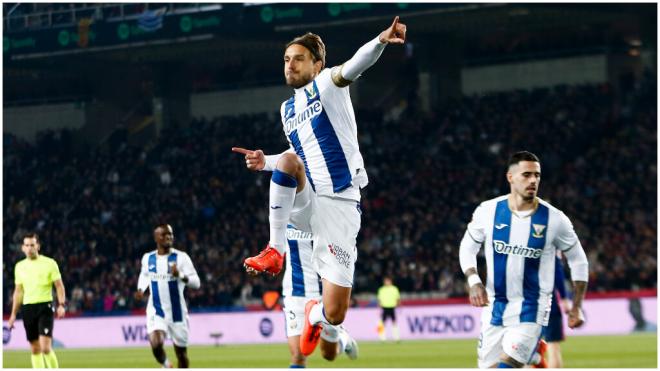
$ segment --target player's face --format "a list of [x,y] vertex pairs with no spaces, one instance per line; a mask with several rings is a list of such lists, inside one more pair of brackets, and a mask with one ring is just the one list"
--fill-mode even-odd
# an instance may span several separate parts
[[32,237],[33,238],[24,238],[22,247],[22,251],[25,253],[28,258],[33,259],[37,257],[40,246],[36,238]]
[[540,163],[533,161],[521,161],[516,165],[512,165],[507,175],[511,188],[512,193],[520,195],[525,200],[532,200],[537,196],[541,175]]
[[314,62],[313,56],[309,50],[303,46],[298,44],[291,44],[286,50],[284,56],[284,73],[287,85],[297,89],[303,87],[313,80],[320,71],[322,63],[321,61]]
[[171,226],[167,225],[166,227],[159,227],[155,230],[154,234],[155,242],[158,244],[156,245],[168,248],[172,247],[174,238],[173,237],[173,231]]

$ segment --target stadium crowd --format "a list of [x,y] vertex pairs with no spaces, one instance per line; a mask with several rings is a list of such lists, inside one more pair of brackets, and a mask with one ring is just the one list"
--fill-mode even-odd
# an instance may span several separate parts
[[[465,97],[447,102],[426,116],[413,111],[388,112],[357,110],[360,143],[371,183],[363,192],[363,216],[354,292],[376,292],[384,274],[392,275],[402,292],[432,292],[449,297],[466,296],[464,280],[458,264],[458,245],[470,216],[479,201],[508,192],[504,173],[508,154],[524,148],[538,154],[543,164],[540,196],[564,211],[574,223],[590,261],[589,291],[626,290],[656,287],[657,170],[656,165],[656,79],[649,77],[618,95],[607,85],[572,86]],[[43,240],[42,253],[59,261],[71,311],[89,313],[136,309],[145,305],[133,299],[142,254],[153,249],[152,231],[155,224],[164,221],[174,226],[175,245],[189,253],[200,275],[203,288],[188,291],[191,309],[239,306],[279,286],[279,278],[252,278],[243,272],[242,259],[259,251],[268,240],[267,202],[269,174],[247,172],[242,156],[232,153],[230,147],[261,148],[268,154],[287,149],[277,114],[195,119],[189,126],[165,128],[158,141],[145,147],[130,146],[125,140],[114,141],[97,148],[73,149],[70,131],[41,132],[34,145],[4,133],[3,303],[6,314],[10,306],[14,263],[25,257],[20,249],[22,234],[35,229]]]

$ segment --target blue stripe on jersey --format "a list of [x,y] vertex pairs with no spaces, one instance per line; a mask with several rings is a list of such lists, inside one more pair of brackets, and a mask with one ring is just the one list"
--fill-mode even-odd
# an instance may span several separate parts
[[494,268],[493,283],[495,294],[495,300],[493,304],[493,308],[491,324],[497,326],[501,326],[503,313],[508,302],[507,295],[506,281],[507,259],[508,255],[496,251],[494,245],[494,241],[501,241],[508,245],[510,236],[512,215],[508,205],[508,200],[505,199],[497,203],[493,227],[493,258]]
[[293,286],[292,296],[305,297],[305,290],[304,275],[300,255],[298,241],[296,240],[288,240],[289,248],[291,256],[290,257],[292,273],[292,288]]
[[[541,258],[536,259],[530,258],[525,258],[523,286],[523,300],[520,318],[520,322],[536,322],[538,309],[538,300],[540,295],[539,274],[539,270]],[[546,206],[539,204],[538,208],[531,218],[530,235],[528,240],[527,247],[535,249],[544,249],[546,240],[547,230],[549,215],[549,210]]]
[[[330,174],[333,186],[333,191],[337,193],[351,186],[352,177],[344,151],[325,110],[323,110],[320,114],[311,120],[312,129],[317,140]],[[314,94],[314,98],[308,100],[308,106],[316,100],[320,100],[320,93],[315,80],[313,83]]]
[[[182,322],[182,311],[178,287],[178,279],[176,279],[168,282],[169,291],[171,302],[172,314],[173,318],[173,322]],[[168,257],[168,273],[170,269],[170,264],[177,262],[177,253],[171,253]]]
[[[158,316],[165,317],[161,304],[159,292],[158,281],[152,279],[151,284],[151,288],[152,302]],[[157,273],[157,264],[156,253],[152,253],[148,259],[148,264],[149,272]]]
[[295,115],[295,95],[290,98],[290,99],[286,101],[285,106],[285,113],[284,111],[285,120],[287,120],[291,118]]
[[309,171],[309,169],[303,149],[298,136],[297,129],[291,132],[289,137],[292,144],[295,150],[297,155],[301,158],[304,164],[305,170],[306,175],[314,192],[315,190],[314,182]]

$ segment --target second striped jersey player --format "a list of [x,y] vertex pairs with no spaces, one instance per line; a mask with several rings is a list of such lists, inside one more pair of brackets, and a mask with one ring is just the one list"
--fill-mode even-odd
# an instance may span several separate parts
[[[525,151],[516,153],[511,157],[507,174],[512,193],[483,202],[475,211],[460,246],[460,264],[470,286],[470,303],[475,306],[483,306],[479,347],[479,367],[501,366],[516,367],[541,361],[535,352],[541,333],[542,326],[547,326],[554,283],[555,259],[556,249],[561,250],[567,258],[575,285],[575,294],[572,311],[569,315],[569,324],[571,328],[579,326],[584,322],[580,310],[588,278],[588,262],[584,251],[568,217],[558,209],[536,196],[540,180],[540,162],[534,154]],[[484,245],[487,270],[487,281],[485,287],[480,281],[476,268],[476,255]]]
[[[284,272],[282,284],[282,292],[286,325],[286,332],[289,343],[292,367],[304,367],[306,363],[306,356],[302,354],[300,347],[300,337],[303,331],[305,315],[305,304],[310,300],[321,300],[321,280],[312,265],[313,233],[298,229],[289,223],[287,230],[287,244],[285,253],[286,265]],[[334,326],[325,324],[321,333],[321,341],[320,346],[323,358],[329,361],[333,360],[340,354],[345,352],[350,359],[357,359],[359,350],[357,343],[342,325]]]
[[186,252],[173,248],[174,237],[172,227],[167,224],[161,224],[154,229],[154,239],[158,248],[144,254],[141,260],[141,270],[138,282],[138,298],[141,298],[145,291],[150,290],[146,312],[147,322],[147,330],[154,355],[157,361],[165,367],[172,367],[163,348],[165,337],[170,337],[173,342],[180,368],[188,367],[187,349],[189,330],[188,311],[184,296],[185,287],[196,289],[200,287],[200,279],[189,256]]

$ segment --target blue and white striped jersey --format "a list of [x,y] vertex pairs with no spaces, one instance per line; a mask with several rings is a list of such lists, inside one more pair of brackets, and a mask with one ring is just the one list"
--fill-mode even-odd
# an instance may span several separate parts
[[487,280],[486,287],[490,304],[485,310],[491,311],[490,324],[498,326],[507,326],[525,322],[533,322],[543,325],[547,325],[554,284],[556,250],[583,249],[568,217],[562,212],[541,199],[537,198],[537,207],[532,213],[517,213],[510,210],[507,195],[483,202],[475,211],[467,229],[469,235],[476,243],[484,243],[487,266]]
[[312,240],[313,236],[311,232],[306,232],[289,225],[287,229],[286,264],[282,285],[282,296],[287,297],[291,296],[298,297],[316,298],[321,295],[320,279],[312,265],[312,257],[313,245]]
[[140,277],[138,283],[138,289],[144,291],[148,288],[150,292],[146,311],[148,316],[156,315],[173,322],[179,322],[185,319],[188,312],[183,293],[186,285],[182,280],[171,275],[171,264],[176,263],[179,274],[188,277],[190,287],[199,288],[199,278],[190,258],[186,252],[171,248],[168,255],[158,255],[157,250],[146,253],[142,256]]
[[281,115],[284,131],[291,147],[304,163],[307,177],[314,191],[319,195],[343,197],[360,201],[359,189],[365,187],[368,181],[358,143],[356,122],[348,87],[339,88],[332,82],[331,69],[325,68],[314,80],[304,87],[296,89],[294,95],[281,105]]

